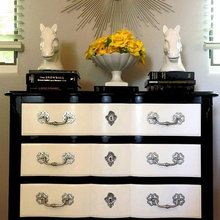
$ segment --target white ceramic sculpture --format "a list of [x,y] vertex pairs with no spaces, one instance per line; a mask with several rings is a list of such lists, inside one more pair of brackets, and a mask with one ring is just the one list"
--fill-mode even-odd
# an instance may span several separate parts
[[165,24],[163,27],[163,32],[165,40],[164,47],[164,53],[163,64],[160,70],[161,71],[185,71],[185,69],[182,63],[181,57],[182,45],[180,39],[181,39],[179,34],[180,30],[180,26],[178,24],[174,29],[170,28],[168,28]]
[[40,70],[44,69],[57,70],[63,70],[63,67],[60,60],[59,45],[59,41],[57,37],[57,26],[55,23],[51,28],[47,27],[46,27],[42,24],[40,24],[41,38],[40,48],[42,57],[43,57],[43,61],[39,67],[37,68]]

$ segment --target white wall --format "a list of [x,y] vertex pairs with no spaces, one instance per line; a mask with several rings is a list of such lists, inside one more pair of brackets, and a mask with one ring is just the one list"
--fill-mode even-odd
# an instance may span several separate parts
[[[9,137],[8,131],[9,129],[9,98],[4,96],[4,93],[11,90],[25,90],[25,74],[31,69],[35,69],[40,65],[41,59],[39,48],[39,37],[40,33],[39,28],[40,23],[50,26],[57,22],[58,26],[58,35],[63,44],[62,55],[62,60],[63,64],[66,69],[75,69],[79,71],[81,75],[81,85],[83,90],[92,90],[94,85],[103,85],[105,81],[110,80],[110,75],[104,72],[97,67],[90,61],[85,60],[84,53],[87,49],[88,45],[93,41],[93,33],[91,30],[91,24],[84,29],[77,32],[73,30],[77,23],[76,17],[78,13],[60,13],[66,4],[66,1],[54,0],[28,0],[23,2],[25,7],[24,14],[24,22],[25,52],[20,54],[19,61],[19,73],[11,75],[4,74],[0,75],[0,90],[1,94],[0,99],[1,110],[0,111],[0,147],[1,151],[0,158],[0,216],[1,220],[7,220],[8,171]],[[188,71],[194,71],[196,74],[197,85],[196,90],[211,90],[220,93],[220,86],[218,86],[220,79],[220,75],[210,75],[208,69],[208,53],[203,50],[204,13],[205,0],[167,0],[173,7],[176,13],[162,14],[157,16],[161,29],[163,24],[167,24],[169,27],[173,27],[177,24],[181,24],[181,35],[183,46],[183,63]],[[162,32],[150,27],[143,26],[141,31],[142,35],[138,37],[144,42],[147,52],[147,63],[143,66],[136,65],[123,75],[124,80],[129,82],[132,85],[139,85],[140,89],[144,89],[144,82],[146,78],[146,74],[151,70],[159,70],[162,62],[162,53],[163,39]],[[214,102],[214,173],[215,207],[215,220],[220,220],[220,211],[216,209],[220,201],[220,135],[218,135],[220,131],[220,118],[219,113],[220,99],[215,97]]]

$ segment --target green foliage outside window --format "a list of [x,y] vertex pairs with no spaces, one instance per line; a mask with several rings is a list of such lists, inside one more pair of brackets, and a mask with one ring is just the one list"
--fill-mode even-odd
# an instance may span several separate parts
[[[15,9],[14,0],[5,0],[1,2],[0,11],[0,41],[9,41],[14,40],[11,36],[15,35],[14,34],[15,20],[15,15],[14,13]],[[0,51],[0,64],[4,64],[2,63],[9,64],[13,64],[14,62],[15,51]]]
[[14,63],[14,53],[16,52],[12,51],[0,51],[0,64],[4,63],[5,64],[10,64]]

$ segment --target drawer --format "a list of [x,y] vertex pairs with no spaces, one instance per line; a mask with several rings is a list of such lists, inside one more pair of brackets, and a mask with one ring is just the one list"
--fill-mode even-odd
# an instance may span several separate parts
[[[106,135],[104,134],[114,135],[123,134],[128,135],[131,133],[130,128],[129,111],[127,111],[130,105],[122,104],[22,104],[22,135]],[[47,121],[50,123],[45,123],[45,117],[47,117]],[[65,123],[64,123],[66,118],[71,118]],[[67,116],[65,119],[65,113]]]
[[91,174],[91,147],[93,147],[89,145],[63,144],[57,144],[22,144],[21,149],[21,176],[86,176]]
[[91,184],[78,184],[74,185],[58,184],[22,184],[20,188],[20,217],[84,217],[117,218],[129,217],[140,218],[201,218],[201,185],[141,185],[129,184],[113,185]]
[[134,127],[133,128],[138,135],[163,136],[201,136],[201,104],[141,104],[139,105],[135,105],[132,109],[130,113],[132,115],[131,119],[131,123]]
[[47,144],[41,143],[43,144],[22,144],[21,149],[21,176],[127,176],[164,177],[174,176],[182,177],[201,177],[201,145],[167,144]]
[[141,144],[139,145],[135,145],[135,147],[131,148],[131,162],[130,160],[131,168],[131,175],[137,176],[156,177],[201,177],[201,145],[183,144]]
[[130,135],[134,133],[135,132],[132,128],[130,109],[134,106],[131,104],[94,104],[92,107],[93,111],[91,125],[92,128],[91,133],[95,135]]
[[129,184],[119,185],[105,185],[93,184],[91,188],[92,192],[91,193],[91,212],[89,217],[104,218],[122,218],[129,217],[130,215],[130,186]]
[[[20,217],[86,217],[90,215],[90,207],[91,203],[90,198],[90,189],[89,185],[81,185],[49,184],[22,184],[20,187]],[[48,207],[44,204],[45,202],[48,206],[52,204],[62,207]]]
[[[110,218],[125,217],[129,216],[130,185],[114,185],[80,184],[73,185],[57,184],[22,184],[20,188],[21,192],[20,195],[20,217],[89,217],[104,217]],[[63,202],[62,195],[68,195],[66,204],[62,207]],[[60,207],[50,208],[51,204],[55,204]]]
[[[22,104],[22,135],[61,135],[86,134],[90,133],[91,109],[88,105],[84,104]],[[48,124],[45,122],[54,123],[52,124]]]
[[44,144],[22,144],[21,149],[21,176],[91,176],[89,175],[98,176],[128,176],[130,172],[130,146],[121,144]]
[[92,163],[91,165],[92,169],[92,175],[97,176],[129,176],[130,174],[130,165],[131,167],[130,158],[130,148],[134,147],[133,146],[132,144],[95,144],[97,145],[93,145],[92,160],[91,159]]
[[201,185],[131,185],[131,216],[139,218],[201,218]]
[[165,136],[201,136],[201,104],[38,104],[26,104],[28,103],[22,105],[22,135],[122,135]]

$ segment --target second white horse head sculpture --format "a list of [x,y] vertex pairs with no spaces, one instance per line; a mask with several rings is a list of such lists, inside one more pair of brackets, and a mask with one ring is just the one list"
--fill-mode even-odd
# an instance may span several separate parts
[[43,61],[41,64],[38,68],[40,70],[44,69],[57,70],[63,70],[63,67],[60,60],[59,47],[59,41],[57,37],[57,26],[55,23],[51,28],[47,27],[46,27],[42,24],[40,24],[41,38],[40,48],[42,57],[43,57]]
[[178,24],[174,29],[170,28],[168,28],[165,24],[163,27],[163,32],[165,40],[164,47],[164,55],[163,64],[160,70],[161,71],[185,71],[185,69],[182,63],[181,57],[182,45],[180,40],[180,36],[179,34],[180,30],[180,26]]

